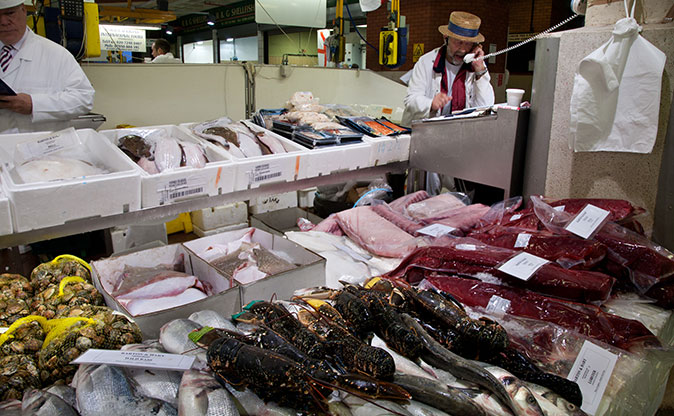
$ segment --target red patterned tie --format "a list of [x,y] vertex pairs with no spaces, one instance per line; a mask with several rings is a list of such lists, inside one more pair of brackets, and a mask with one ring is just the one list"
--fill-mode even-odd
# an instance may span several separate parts
[[11,60],[12,60],[12,56],[11,52],[13,48],[13,46],[9,45],[4,45],[2,48],[2,52],[0,56],[0,66],[1,68],[4,73],[7,69]]

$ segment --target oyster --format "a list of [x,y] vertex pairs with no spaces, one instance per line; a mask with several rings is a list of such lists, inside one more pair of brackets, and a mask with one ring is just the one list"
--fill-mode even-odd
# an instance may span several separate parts
[[16,354],[0,358],[0,401],[15,399],[21,400],[25,390],[41,387],[38,369],[34,359],[27,355]]
[[33,286],[34,292],[39,292],[45,289],[51,284],[59,284],[62,278],[69,276],[78,276],[83,277],[86,281],[91,283],[91,275],[88,268],[77,260],[69,260],[54,261],[43,263],[39,265],[32,271],[30,280]]
[[34,356],[39,351],[42,346],[45,336],[43,329],[40,323],[36,321],[30,321],[19,326],[11,333],[12,337],[7,339],[0,347],[0,354],[5,356],[15,354],[22,354]]
[[[61,313],[61,311],[70,306],[83,305],[93,305],[98,306],[105,305],[103,297],[91,283],[78,281],[62,281],[60,285],[51,284],[44,290],[34,296],[32,300],[31,307],[33,313],[43,316],[49,319],[53,318]],[[63,286],[61,294],[61,286]]]

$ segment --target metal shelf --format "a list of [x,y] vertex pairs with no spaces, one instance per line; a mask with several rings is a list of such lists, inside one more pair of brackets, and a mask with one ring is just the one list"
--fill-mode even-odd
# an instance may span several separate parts
[[409,163],[405,161],[351,171],[344,171],[322,176],[290,182],[281,182],[262,186],[258,188],[224,194],[218,196],[198,198],[167,205],[104,217],[96,217],[80,219],[57,226],[8,235],[0,236],[0,248],[12,247],[76,234],[108,228],[121,225],[141,224],[174,217],[182,213],[222,205],[233,202],[249,200],[260,196],[291,191],[311,187],[362,179],[366,177],[379,175],[391,172],[404,171]]

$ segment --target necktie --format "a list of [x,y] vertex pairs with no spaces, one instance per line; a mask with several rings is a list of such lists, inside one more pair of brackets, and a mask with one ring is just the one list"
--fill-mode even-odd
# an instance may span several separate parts
[[0,69],[1,67],[4,73],[7,69],[12,58],[12,56],[11,52],[13,48],[13,46],[9,45],[5,45],[2,47],[2,51],[0,55]]

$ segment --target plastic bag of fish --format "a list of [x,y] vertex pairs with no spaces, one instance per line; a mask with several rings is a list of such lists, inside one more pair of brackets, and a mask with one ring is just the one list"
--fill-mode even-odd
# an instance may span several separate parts
[[203,168],[208,161],[204,148],[200,144],[171,137],[165,129],[134,129],[129,131],[125,130],[118,132],[118,147],[130,158],[148,173],[154,174],[186,166],[196,168]]

